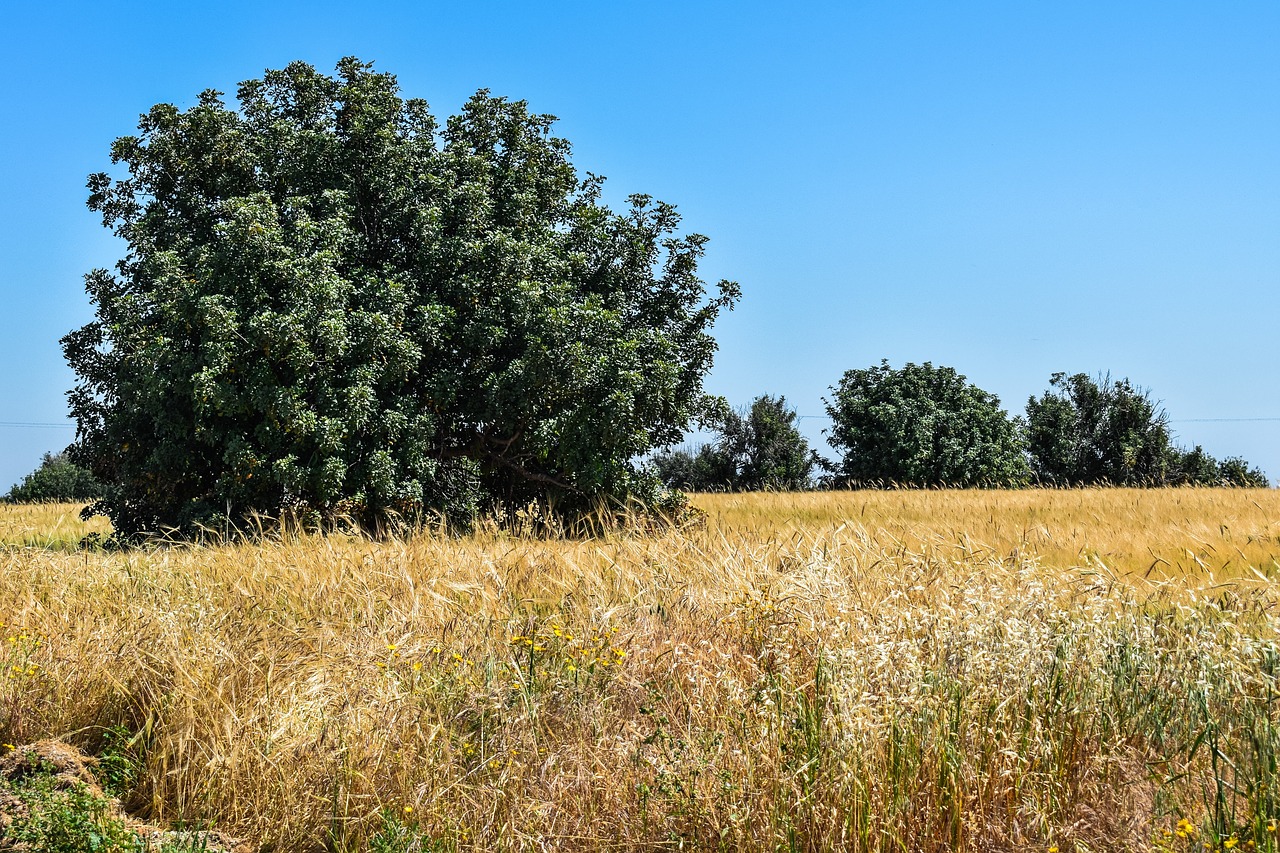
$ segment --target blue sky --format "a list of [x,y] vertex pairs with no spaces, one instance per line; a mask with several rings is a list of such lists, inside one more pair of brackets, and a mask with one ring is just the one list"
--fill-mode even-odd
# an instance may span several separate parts
[[[106,168],[111,140],[134,130],[138,114],[160,101],[189,107],[203,88],[233,91],[238,82],[300,58],[328,71],[344,54],[374,61],[443,118],[481,86],[558,116],[579,168],[607,175],[611,200],[642,191],[678,205],[688,229],[711,237],[704,277],[738,279],[744,300],[717,328],[722,350],[707,387],[741,405],[760,393],[782,394],[805,415],[821,415],[823,396],[844,370],[891,360],[950,364],[1018,413],[1056,371],[1125,375],[1166,403],[1181,443],[1247,459],[1280,477],[1280,361],[1276,341],[1280,293],[1280,3],[855,2],[842,4],[382,2],[64,3],[9,0],[0,44],[8,60],[0,89],[0,423],[66,423],[65,392],[73,383],[57,339],[90,318],[81,275],[115,260],[120,249],[85,207],[85,175]],[[0,425],[0,492],[71,438],[69,428]],[[823,419],[806,418],[804,430],[819,440]],[[1195,422],[1205,418],[1275,418],[1269,421]]]

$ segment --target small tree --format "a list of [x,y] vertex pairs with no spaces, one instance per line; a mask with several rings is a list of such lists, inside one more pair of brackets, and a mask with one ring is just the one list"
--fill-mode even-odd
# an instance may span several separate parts
[[908,364],[898,371],[883,360],[879,366],[846,372],[825,406],[834,423],[829,432],[831,444],[843,453],[837,476],[850,485],[878,485],[982,487],[1015,486],[1026,481],[1027,471],[1018,425],[1000,407],[998,398],[974,386],[952,368]]
[[723,422],[717,448],[733,470],[733,489],[741,491],[776,490],[802,490],[809,487],[813,470],[819,459],[796,426],[798,414],[786,405],[785,397],[763,395],[756,398],[743,410],[729,412]]
[[481,91],[441,127],[421,100],[402,99],[395,78],[348,57],[331,78],[300,62],[240,85],[237,110],[209,90],[186,112],[162,103],[143,115],[137,135],[116,140],[111,155],[127,176],[92,175],[89,204],[128,246],[115,272],[95,270],[85,278],[96,319],[63,339],[64,353],[80,379],[69,399],[79,430],[74,456],[108,485],[105,497],[94,505],[125,536],[208,525],[295,508],[323,517],[353,517],[372,528],[398,517],[437,513],[462,524],[485,509],[539,501],[565,515],[633,499],[660,501],[655,480],[636,470],[633,458],[674,441],[716,409],[701,387],[716,347],[709,328],[738,299],[738,286],[724,280],[710,297],[696,270],[707,239],[676,234],[680,219],[673,207],[636,194],[622,216],[601,204],[601,179],[575,170],[568,142],[551,134],[554,118]]
[[703,492],[719,492],[734,490],[735,473],[731,461],[712,444],[703,444],[692,448],[665,449],[655,454],[650,460],[650,466],[665,487],[684,491]]
[[1171,449],[1170,460],[1167,467],[1167,481],[1169,485],[1217,486],[1221,484],[1221,467],[1219,462],[1211,455],[1204,451],[1200,445],[1196,445],[1192,450],[1187,451],[1176,448]]
[[1266,474],[1239,457],[1232,457],[1219,461],[1198,446],[1190,451],[1175,449],[1172,453],[1168,477],[1168,485],[1184,485],[1224,487],[1267,488],[1270,484]]
[[104,492],[103,487],[88,470],[72,462],[65,452],[43,454],[41,463],[37,469],[24,477],[21,482],[12,487],[5,500],[14,503],[75,502],[88,501],[100,498]]
[[[1030,397],[1027,406],[1027,443],[1033,475],[1043,483],[1059,485],[1162,485],[1166,479],[1173,450],[1168,429],[1168,416],[1148,391],[1137,388],[1126,379],[1115,381],[1107,374],[1096,379],[1084,374],[1055,373],[1051,379],[1051,387],[1040,398]],[[1194,458],[1187,462],[1194,468],[1199,464]]]
[[1270,488],[1270,481],[1267,475],[1259,468],[1251,465],[1241,457],[1228,457],[1219,464],[1219,480],[1221,485],[1228,486],[1250,488]]
[[825,463],[810,447],[795,425],[798,415],[786,405],[785,398],[762,395],[745,408],[737,411],[727,409],[719,418],[719,434],[713,442],[692,450],[682,449],[657,453],[650,462],[667,487],[701,491],[801,490],[810,487],[813,467]]

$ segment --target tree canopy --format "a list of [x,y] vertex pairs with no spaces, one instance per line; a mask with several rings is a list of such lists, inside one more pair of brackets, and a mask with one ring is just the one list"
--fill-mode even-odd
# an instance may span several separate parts
[[1127,379],[1113,380],[1108,374],[1093,378],[1086,374],[1055,373],[1050,388],[1038,398],[1030,397],[1027,407],[1027,445],[1032,472],[1041,483],[1064,486],[1110,485],[1125,486],[1176,486],[1180,485],[1266,487],[1270,484],[1265,473],[1236,456],[1220,461],[1197,446],[1187,451],[1174,446],[1167,413],[1148,391],[1137,387]]
[[39,466],[11,489],[3,500],[14,503],[75,502],[93,500],[103,496],[103,487],[89,471],[71,461],[65,452],[44,453]]
[[734,487],[739,490],[800,490],[809,487],[812,471],[819,460],[797,428],[797,413],[787,405],[785,397],[761,395],[740,412],[730,411],[725,418],[717,445],[721,453],[731,460],[735,473]]
[[801,490],[810,487],[813,469],[822,462],[796,427],[797,413],[787,406],[785,398],[762,395],[741,411],[728,410],[720,417],[717,439],[694,450],[668,450],[654,456],[653,465],[659,476],[668,487],[698,491]]
[[1221,460],[1217,465],[1216,480],[1208,483],[1212,485],[1253,488],[1270,488],[1270,481],[1266,473],[1258,467],[1252,465],[1240,456],[1232,456]]
[[848,485],[893,485],[917,487],[982,487],[1015,485],[1026,481],[1027,469],[1018,425],[1002,410],[997,397],[974,386],[951,367],[911,364],[895,370],[884,360],[880,365],[846,372],[825,405],[834,425],[828,430],[830,444],[844,455],[838,467],[838,479]]
[[627,212],[617,215],[601,202],[602,178],[575,170],[567,141],[551,134],[554,118],[481,90],[441,126],[422,100],[401,98],[395,77],[348,57],[330,77],[301,62],[240,85],[237,110],[211,90],[185,111],[160,103],[141,117],[138,134],[115,140],[110,157],[127,175],[91,175],[89,205],[128,247],[114,272],[98,268],[85,277],[96,318],[63,339],[64,352],[80,381],[69,397],[79,432],[73,455],[106,484],[106,496],[92,506],[126,536],[297,509],[325,517],[344,515],[369,525],[426,512],[463,522],[482,510],[540,500],[566,513],[629,497],[657,500],[656,483],[631,463],[640,453],[678,441],[688,427],[717,410],[701,387],[716,348],[709,328],[738,298],[737,284],[723,280],[711,294],[696,272],[707,238],[676,233],[681,219],[671,205],[633,194]]
[[1042,483],[1067,486],[1100,484],[1123,485],[1164,485],[1173,452],[1167,414],[1148,392],[1134,386],[1128,379],[1114,380],[1108,375],[1095,379],[1085,374],[1054,373],[1050,388],[1040,398],[1030,397],[1027,406],[1027,443],[1033,475]]

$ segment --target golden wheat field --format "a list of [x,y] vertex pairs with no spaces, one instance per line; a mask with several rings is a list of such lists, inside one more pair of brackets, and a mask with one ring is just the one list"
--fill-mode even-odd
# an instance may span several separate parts
[[54,736],[99,752],[109,732],[127,732],[137,768],[125,800],[132,813],[160,822],[213,826],[273,851],[584,850],[1275,850],[1280,806],[1280,492],[1269,490],[1122,490],[875,492],[698,496],[707,523],[667,533],[617,533],[594,539],[535,539],[488,529],[463,538],[427,534],[382,543],[337,536],[113,553],[74,549],[87,528],[71,506],[0,507],[0,742],[12,746]]

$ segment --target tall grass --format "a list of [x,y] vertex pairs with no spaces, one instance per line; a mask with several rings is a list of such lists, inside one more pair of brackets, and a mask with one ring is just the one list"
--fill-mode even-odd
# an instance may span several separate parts
[[90,749],[124,725],[142,766],[128,801],[142,817],[209,825],[286,850],[691,849],[793,850],[1186,849],[1274,849],[1280,796],[1276,559],[1280,552],[1280,497],[1271,492],[1184,490],[1155,492],[879,493],[698,498],[711,515],[705,527],[659,535],[540,541],[487,532],[460,539],[425,536],[381,543],[338,537],[120,553],[69,552],[29,546],[0,549],[0,743],[61,736]]
[[99,516],[87,522],[80,519],[81,504],[49,503],[9,504],[0,504],[0,547],[30,547],[74,550],[84,537],[92,533],[104,534],[110,531],[110,524]]
[[958,555],[970,551],[992,558],[1018,559],[1028,555],[1049,566],[1066,567],[1103,563],[1114,571],[1167,577],[1248,572],[1250,566],[1267,571],[1280,571],[1280,492],[1270,489],[1177,488],[1173,489],[1135,489],[892,491],[852,491],[793,494],[700,494],[695,501],[724,526],[761,535],[783,536],[852,523],[869,530],[881,547],[900,546],[915,550],[943,547]]

